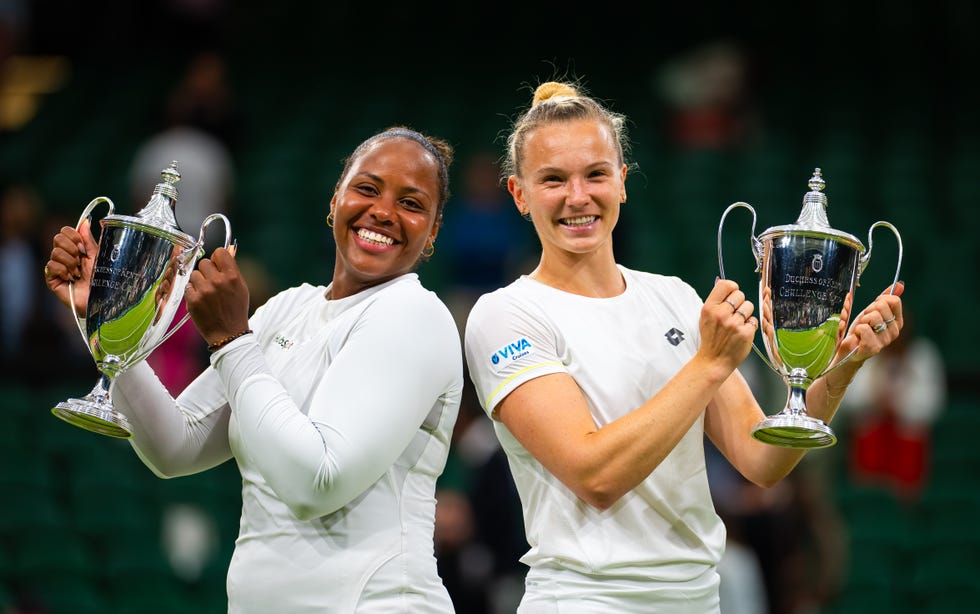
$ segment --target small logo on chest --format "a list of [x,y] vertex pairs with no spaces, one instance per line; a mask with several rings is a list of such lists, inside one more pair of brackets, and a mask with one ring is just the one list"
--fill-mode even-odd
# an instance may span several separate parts
[[277,334],[274,339],[274,342],[278,345],[283,349],[289,349],[293,345],[293,341],[285,337],[281,334]]
[[685,339],[683,332],[676,328],[672,328],[666,332],[664,336],[671,345],[676,346]]

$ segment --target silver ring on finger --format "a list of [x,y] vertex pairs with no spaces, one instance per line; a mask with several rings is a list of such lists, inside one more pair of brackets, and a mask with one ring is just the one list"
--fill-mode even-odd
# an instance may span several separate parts
[[743,312],[739,310],[735,310],[734,314],[732,315],[736,314],[740,315],[743,319],[743,322],[747,322],[747,317]]
[[894,317],[892,317],[884,321],[883,324],[886,326],[891,323],[895,321],[897,319]]
[[737,310],[736,306],[730,299],[726,298],[723,302],[727,303],[728,304],[732,307],[733,311],[733,312]]
[[877,325],[874,326],[872,330],[877,334],[879,334],[887,329],[887,324],[886,322],[882,322]]

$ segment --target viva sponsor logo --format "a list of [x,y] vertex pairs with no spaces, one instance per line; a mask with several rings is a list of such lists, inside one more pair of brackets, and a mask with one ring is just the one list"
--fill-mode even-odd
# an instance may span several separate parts
[[495,352],[491,357],[491,363],[498,366],[506,362],[510,362],[528,354],[533,345],[526,339],[522,337],[518,340],[507,345]]

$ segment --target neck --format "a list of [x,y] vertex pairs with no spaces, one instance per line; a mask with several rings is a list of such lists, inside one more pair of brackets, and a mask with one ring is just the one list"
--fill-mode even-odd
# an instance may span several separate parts
[[575,254],[564,252],[556,254],[544,252],[538,266],[529,276],[537,281],[566,292],[594,298],[607,298],[620,295],[625,291],[626,284],[614,258],[611,245],[597,251],[584,254]]

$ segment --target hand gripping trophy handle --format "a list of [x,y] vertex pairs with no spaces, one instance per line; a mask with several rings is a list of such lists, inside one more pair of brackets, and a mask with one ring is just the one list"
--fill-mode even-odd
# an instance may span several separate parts
[[[222,214],[215,213],[208,216],[202,224],[196,248],[190,251],[189,254],[198,254],[203,247],[206,236],[207,227],[215,221],[222,220],[226,230],[224,247],[228,248],[232,242],[232,234],[229,220]],[[76,226],[76,230],[80,230],[82,223],[89,218],[95,207],[104,202],[109,206],[107,216],[114,214],[115,209],[114,204],[109,198],[100,196],[92,200],[82,213]],[[69,283],[68,287],[69,301],[76,324],[83,338],[87,336],[85,331],[83,318],[79,316],[74,298],[74,283]],[[190,316],[186,312],[181,319],[160,339],[159,343],[163,343],[181,327]],[[185,264],[194,264],[190,262]]]
[[113,408],[110,393],[113,378],[144,359],[183,325],[190,316],[186,313],[173,325],[190,274],[198,258],[203,256],[206,231],[214,221],[221,220],[225,227],[225,248],[232,244],[231,227],[227,217],[217,213],[209,215],[203,222],[197,239],[178,230],[173,210],[177,199],[176,183],[180,178],[174,161],[162,174],[165,181],[157,185],[149,202],[135,217],[116,215],[114,204],[107,197],[99,197],[91,201],[83,212],[77,226],[79,230],[96,206],[106,202],[109,212],[102,220],[97,252],[92,269],[85,318],[79,316],[73,285],[68,286],[69,302],[81,335],[96,363],[100,376],[96,385],[88,395],[60,402],[51,410],[54,415],[78,427],[112,437],[127,438],[132,436],[132,427],[127,418]]
[[772,227],[756,237],[756,212],[748,203],[735,202],[725,210],[718,228],[718,253],[720,276],[725,277],[722,250],[722,232],[726,216],[736,208],[748,208],[753,216],[750,244],[759,277],[759,320],[766,351],[765,355],[753,344],[753,349],[766,365],[783,377],[789,389],[785,408],[777,414],[767,417],[754,427],[752,435],[763,442],[790,448],[818,448],[834,445],[837,435],[822,421],[806,414],[806,392],[811,384],[851,358],[856,349],[834,362],[850,321],[855,288],[862,273],[870,261],[873,231],[881,225],[892,230],[898,241],[898,264],[890,292],[894,292],[903,258],[901,237],[893,225],[884,221],[875,222],[869,229],[867,252],[856,237],[829,227],[826,216],[827,198],[822,192],[825,185],[819,167],[808,184],[812,190],[805,195],[803,209],[795,224]]
[[[752,214],[752,227],[750,235],[750,247],[756,263],[755,272],[760,272],[762,265],[762,253],[761,244],[755,234],[756,223],[757,221],[756,213],[753,207],[747,203],[739,201],[731,204],[724,212],[721,218],[719,225],[717,239],[717,247],[720,279],[726,279],[723,259],[722,240],[722,233],[726,217],[734,208],[747,208]],[[753,342],[752,349],[761,360],[774,371],[778,372],[778,370],[769,360],[762,351],[758,349],[757,345]]]

